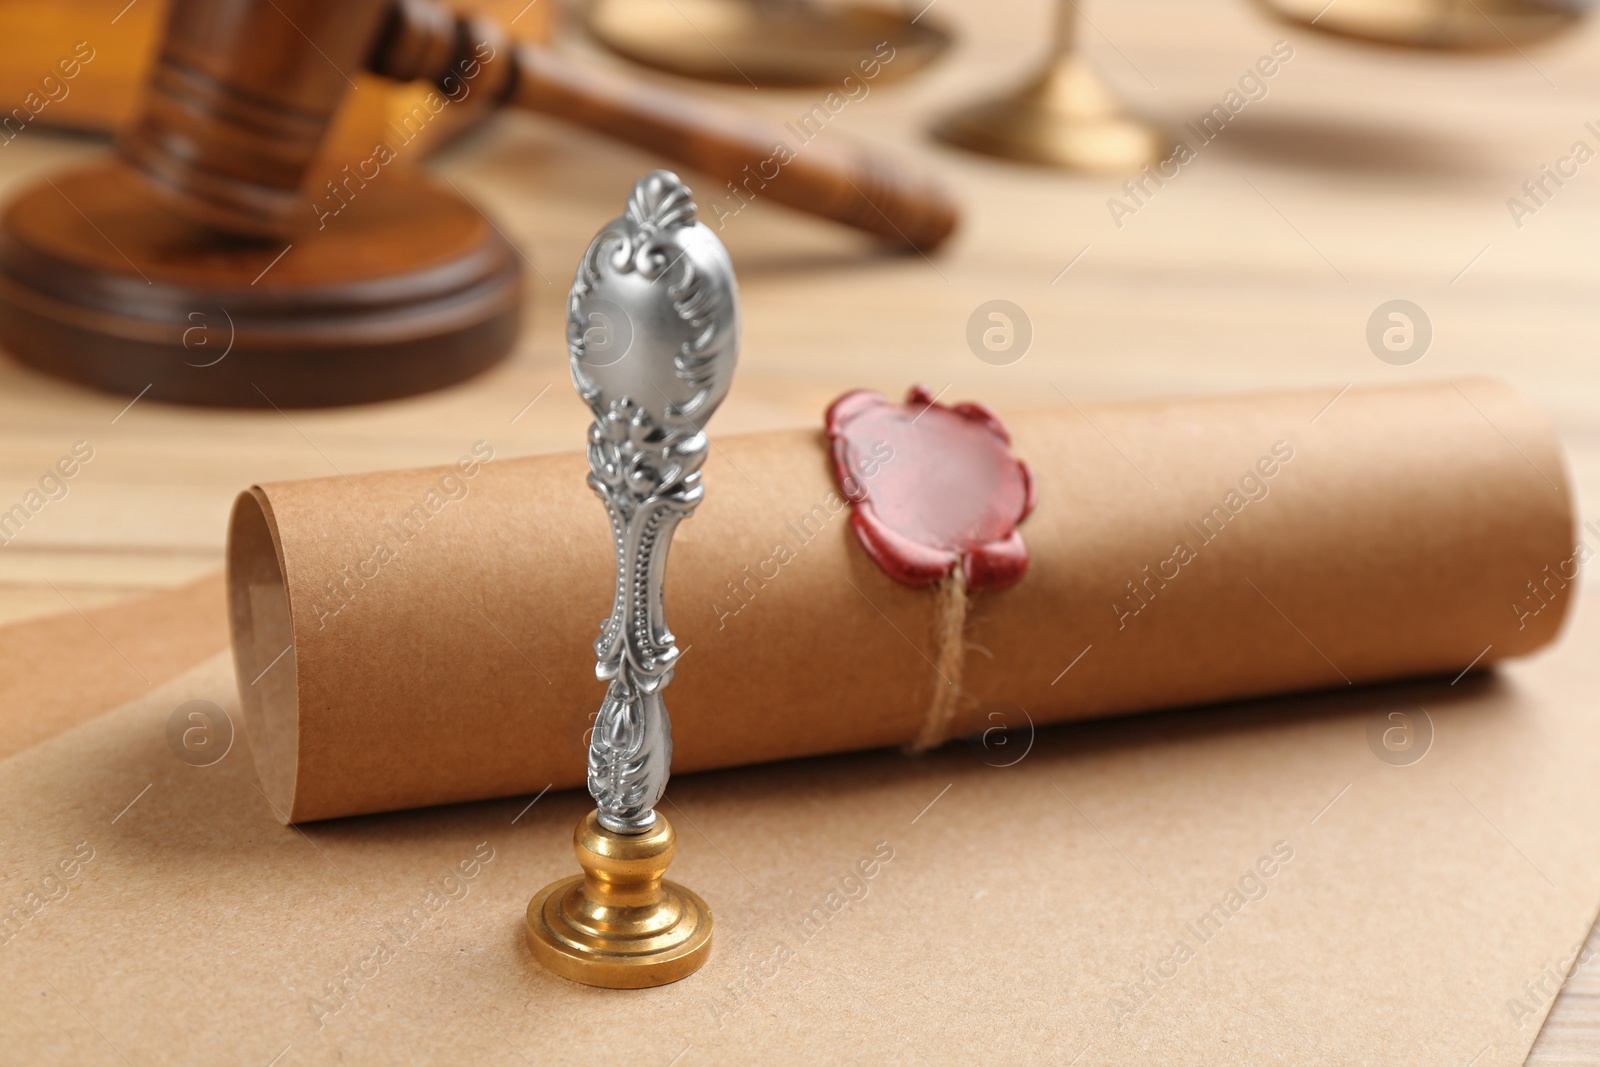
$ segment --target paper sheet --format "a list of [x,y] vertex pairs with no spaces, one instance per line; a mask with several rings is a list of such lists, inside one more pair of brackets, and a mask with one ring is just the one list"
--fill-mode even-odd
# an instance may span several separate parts
[[12,755],[152,688],[226,647],[224,584],[220,572],[158,594],[80,612],[73,609],[43,620],[28,620],[0,628],[0,708],[0,757]]
[[[569,835],[589,798],[570,791],[286,828],[276,819],[241,748],[209,768],[175,759],[164,736],[174,709],[197,698],[236,708],[232,671],[221,656],[142,699],[7,760],[0,775],[6,861],[0,892],[11,925],[0,944],[0,1048],[21,1063],[538,1064],[959,1063],[970,1062],[1519,1065],[1600,900],[1600,725],[1591,705],[1600,674],[1600,616],[1588,601],[1556,648],[1490,675],[1067,725],[913,757],[887,750],[675,777],[664,808],[681,835],[673,873],[715,908],[717,945],[705,970],[676,985],[640,992],[594,991],[542,973],[522,942],[523,907],[540,885],[573,869]],[[1406,717],[1420,760],[1371,740]]]

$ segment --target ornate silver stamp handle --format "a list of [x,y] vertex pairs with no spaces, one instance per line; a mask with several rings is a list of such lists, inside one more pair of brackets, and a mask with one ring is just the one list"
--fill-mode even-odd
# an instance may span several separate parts
[[671,172],[657,171],[636,183],[625,212],[599,232],[583,257],[569,297],[567,335],[573,383],[595,416],[588,435],[589,483],[606,507],[614,540],[616,579],[612,608],[595,643],[597,677],[609,684],[594,727],[588,758],[588,786],[597,803],[599,824],[618,833],[642,833],[656,824],[655,807],[666,787],[672,753],[671,726],[662,695],[680,654],[664,618],[663,591],[669,544],[678,523],[692,513],[704,494],[700,473],[709,445],[701,427],[727,394],[737,360],[739,320],[736,286],[729,256],[714,232],[698,221],[688,188]]

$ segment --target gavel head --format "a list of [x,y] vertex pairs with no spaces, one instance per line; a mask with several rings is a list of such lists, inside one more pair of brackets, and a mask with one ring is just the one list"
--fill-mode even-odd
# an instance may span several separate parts
[[338,108],[377,44],[392,0],[174,0],[139,117],[119,140],[120,155],[150,179],[179,212],[214,229],[241,237],[284,239],[309,219],[302,196],[304,180]]

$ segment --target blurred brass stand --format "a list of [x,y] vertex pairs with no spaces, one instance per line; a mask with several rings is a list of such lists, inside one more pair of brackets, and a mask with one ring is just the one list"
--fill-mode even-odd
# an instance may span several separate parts
[[848,76],[862,77],[860,65],[865,59],[877,62],[876,82],[904,78],[933,62],[948,48],[952,38],[929,18],[855,4],[823,4],[802,0],[589,0],[582,13],[587,29],[604,46],[636,63],[683,76],[706,80],[771,87],[835,86]]
[[1173,143],[1157,126],[1127,115],[1117,99],[1089,63],[1077,55],[1074,45],[1076,13],[1071,0],[1060,0],[1051,55],[1040,73],[1015,91],[959,110],[940,121],[932,131],[935,137],[968,151],[1082,172],[1117,174],[1135,172],[1145,165],[1158,163]]
[[1468,51],[1510,49],[1544,40],[1574,27],[1587,14],[1590,5],[1572,0],[1336,0],[1330,5],[1327,0],[1255,0],[1258,5],[1282,20],[1333,34],[1369,42],[1405,47]]

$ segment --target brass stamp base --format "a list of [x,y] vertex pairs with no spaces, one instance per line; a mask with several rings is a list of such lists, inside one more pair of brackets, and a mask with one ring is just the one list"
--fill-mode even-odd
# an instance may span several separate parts
[[608,988],[643,988],[671,983],[692,974],[710,958],[712,911],[697,894],[662,877],[675,853],[675,832],[658,811],[655,827],[644,833],[625,836],[602,828],[592,810],[574,831],[574,850],[585,873],[549,884],[531,899],[527,912],[527,941],[536,958],[549,970],[573,981]]

